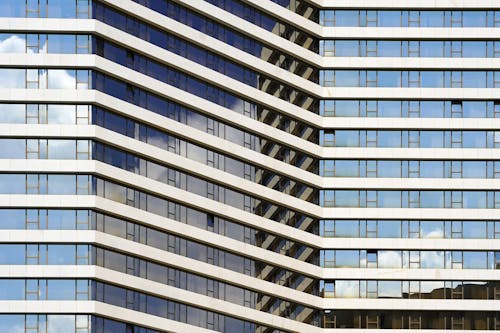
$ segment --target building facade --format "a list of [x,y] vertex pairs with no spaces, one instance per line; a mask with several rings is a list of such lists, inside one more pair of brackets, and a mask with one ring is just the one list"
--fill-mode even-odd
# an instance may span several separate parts
[[496,0],[88,0],[0,0],[0,332],[29,333],[146,333],[167,332],[282,333],[359,332],[381,330],[500,330],[500,55],[500,1]]

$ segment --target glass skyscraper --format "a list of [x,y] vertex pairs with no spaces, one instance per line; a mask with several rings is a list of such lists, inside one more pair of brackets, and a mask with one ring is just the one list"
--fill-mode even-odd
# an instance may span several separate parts
[[500,0],[0,0],[0,333],[286,333],[359,332],[381,330],[500,330]]

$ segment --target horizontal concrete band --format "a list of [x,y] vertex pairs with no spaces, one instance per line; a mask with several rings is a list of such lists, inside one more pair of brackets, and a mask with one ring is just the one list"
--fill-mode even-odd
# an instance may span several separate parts
[[[125,184],[161,197],[165,197],[173,199],[188,206],[193,206],[205,210],[214,211],[215,206],[221,211],[231,211],[235,215],[227,217],[234,219],[248,215],[259,218],[253,214],[220,202],[215,201],[207,198],[155,180],[123,170],[101,162],[95,161],[85,167],[81,161],[47,160],[20,160],[14,161],[4,160],[2,172],[47,172],[76,173],[94,172],[116,182]],[[484,212],[493,217],[500,217],[494,209],[443,208],[326,208],[271,190],[262,190],[261,196],[273,202],[317,218],[338,218],[338,215],[329,215],[333,212],[349,211],[351,213],[358,212],[364,215],[378,215],[382,212],[393,211],[401,213],[406,212],[414,212],[424,216],[428,213],[439,214],[446,219],[446,216],[454,216],[456,211],[464,215],[464,219],[471,212]],[[251,194],[257,194],[261,186],[250,182],[246,183],[234,176],[234,181],[239,183],[241,190],[245,185],[251,187],[257,192],[249,192],[248,187],[245,192]],[[392,182],[396,182],[399,178],[395,178]],[[64,164],[68,168],[63,168]],[[409,216],[405,214],[403,218]]]
[[[320,9],[337,9],[384,10],[412,10],[414,9],[423,10],[494,10],[500,8],[500,5],[494,0],[481,1],[479,5],[477,1],[465,0],[454,1],[452,0],[439,0],[441,1],[427,0],[416,2],[409,0],[396,1],[394,0],[380,0],[374,1],[368,0],[356,0],[352,1],[348,0],[309,0],[310,3]],[[242,0],[245,2],[258,9],[287,23],[298,27],[302,30],[320,38],[324,38],[325,34],[324,30],[326,27],[318,24],[313,21],[295,13],[287,8],[271,2],[268,3],[257,0]]]
[[166,330],[170,332],[183,333],[213,333],[214,331],[190,325],[184,323],[155,316],[104,303],[93,301],[0,301],[0,313],[9,314],[7,313],[16,314],[32,313],[55,314],[93,314],[120,321],[159,330]]
[[[157,283],[99,267],[86,267],[78,266],[77,272],[62,265],[60,269],[52,266],[6,266],[0,266],[0,277],[23,277],[28,275],[32,277],[75,277],[79,278],[88,277],[94,277],[94,275],[89,276],[85,274],[91,274],[96,270],[96,278],[124,286],[134,286],[134,288],[165,297],[172,298],[178,289],[170,287]],[[31,242],[37,237],[39,242],[49,243],[53,242],[57,243],[63,241],[73,243],[90,243],[105,244],[114,249],[127,252],[133,252],[140,249],[142,255],[148,257],[154,256],[160,262],[166,261],[170,257],[173,267],[183,259],[179,256],[98,232],[88,231],[44,231],[42,236],[39,231],[9,231],[9,242]],[[258,288],[261,284],[264,292],[270,286],[273,291],[273,295],[281,296],[281,292],[287,289],[290,293],[284,298],[293,297],[301,303],[318,308],[330,308],[351,309],[360,308],[343,299],[323,299],[319,297],[310,295],[300,297],[302,293],[252,278],[242,274],[242,279],[251,281],[248,286],[239,283],[240,279],[232,282],[251,289]],[[384,300],[374,300],[360,307],[366,309],[382,308],[387,309],[396,309],[402,306],[409,309],[416,309],[421,305],[426,309],[450,309],[445,300],[432,305],[427,300],[396,300],[383,306]],[[380,271],[384,274],[398,270],[393,269],[324,269],[327,273],[334,271],[335,278],[342,278],[347,270],[356,278],[365,271],[369,276],[373,276],[373,272]],[[409,270],[407,275],[416,276],[425,279],[429,279],[431,274],[444,273],[443,279],[448,277],[450,271],[455,271],[461,277],[468,274],[461,274],[461,270],[434,270],[424,269],[425,273],[419,270],[415,273]],[[201,270],[197,273],[210,276],[216,275],[218,279],[225,280],[226,274],[222,276],[220,272],[228,271],[201,262],[200,266],[207,266],[208,270]],[[454,305],[452,309],[471,309],[463,306],[470,305],[467,301]],[[188,299],[196,299],[195,294],[191,295],[180,295],[177,300]],[[492,277],[490,271],[472,270],[476,272],[486,273],[483,278]],[[478,300],[470,300],[469,303],[477,303],[484,306],[484,301]],[[214,310],[235,315],[226,309],[219,309],[215,307]],[[196,306],[207,307],[205,303],[192,303]],[[186,258],[187,264],[191,264],[195,260]],[[233,272],[228,272],[228,275],[241,275]],[[158,292],[163,289],[169,289],[163,293]],[[478,311],[479,307],[471,307]],[[25,237],[19,237],[23,232]],[[99,274],[100,270],[106,273]],[[401,278],[401,274],[395,273]],[[204,301],[210,301],[209,297]],[[116,275],[116,279],[111,278]]]
[[[238,127],[245,126],[240,123],[250,122],[247,127],[259,121],[253,120],[199,97],[103,58],[93,55],[77,55],[5,54],[0,56],[1,62],[16,67],[28,66],[49,67],[72,67],[95,68],[119,79],[139,86],[189,107],[220,119],[220,112],[233,113],[229,117],[242,118],[242,122],[236,123],[230,119],[223,119]],[[338,87],[333,88],[323,88],[327,97],[334,98],[354,98],[392,99],[397,98],[406,99],[433,99],[437,100],[448,99],[454,99],[487,100],[496,98],[496,89],[489,88],[365,88],[353,88]],[[342,128],[356,126],[363,126],[363,128],[379,128],[367,121],[374,118],[358,118],[340,118],[338,126],[332,118],[320,116],[309,112],[304,113],[304,109],[269,95],[259,90],[243,85],[239,91],[248,91],[248,96],[261,94],[259,101],[268,101],[270,106],[306,123],[318,128]],[[469,120],[471,124],[465,125],[465,129],[478,128],[498,128],[498,119],[491,119],[489,124],[485,119],[433,119],[433,125],[429,119],[417,119],[411,124],[409,119],[383,118],[377,118],[375,123],[383,128],[423,128],[458,128]],[[251,127],[250,131],[261,133],[265,136],[269,131],[269,126],[261,123],[259,127]],[[296,137],[290,144],[298,140],[302,143],[307,142]],[[204,75],[211,77],[209,72]],[[279,141],[281,136],[277,136]],[[259,131],[262,127],[263,131]]]
[[[195,76],[208,81],[213,84],[218,85],[235,93],[278,110],[307,123],[316,124],[321,124],[321,117],[312,113],[304,117],[304,109],[272,96],[258,89],[253,88],[219,73],[209,69],[185,58],[178,56],[137,38],[101,23],[92,21],[95,24],[88,24],[85,30],[95,27],[104,35],[113,37],[117,40],[124,41],[131,41],[125,45],[142,45],[141,52],[148,51],[148,54],[163,62],[168,59],[170,65],[180,68]],[[432,99],[456,96],[457,90],[459,94],[470,90],[475,92],[461,97],[475,99],[492,97],[494,89],[475,89],[447,88],[439,89],[440,94],[435,94],[434,89],[416,88],[400,88],[395,91],[402,91],[402,97],[407,93],[411,93],[406,98],[414,99],[418,97]],[[361,93],[361,99],[365,93],[371,95],[372,90],[383,92],[385,88],[334,88],[324,88],[314,84],[309,92],[319,97],[328,98],[353,98]],[[454,61],[459,61],[456,68],[475,64],[494,65],[498,67],[498,59],[488,59],[479,61],[472,59],[443,59],[435,65],[440,68],[441,66]],[[71,58],[71,55],[23,55],[19,58],[6,53],[6,64],[14,66],[17,59],[27,59],[39,56],[43,60],[55,56],[58,60],[53,65],[64,66],[64,59]],[[394,59],[389,58],[379,59],[364,59],[360,58],[358,62],[365,63],[371,63],[375,61],[374,65],[383,68],[395,63]],[[163,86],[167,85],[119,65],[110,62],[109,66],[118,66],[125,70],[125,74],[129,71],[146,79],[156,81],[156,85],[146,84],[142,85],[148,89],[153,86]],[[418,63],[431,64],[434,60],[424,59],[417,61],[410,59],[403,60],[401,64],[406,66]],[[5,26],[9,28],[13,25],[19,29],[24,28],[23,21],[6,22]],[[356,61],[347,59],[340,63],[340,67],[351,66],[357,66]],[[303,80],[296,82],[296,86],[302,89],[311,85]],[[283,79],[287,82],[295,82],[288,73]],[[122,72],[119,70],[109,70],[110,75],[114,76]],[[69,64],[85,64],[72,59]],[[121,79],[127,80],[132,74],[120,76]],[[130,78],[129,82],[141,82],[143,81]],[[89,55],[77,55],[81,57],[89,57]],[[381,94],[378,98],[388,98]],[[37,24],[42,27],[43,20]],[[389,88],[393,94],[394,88]],[[50,65],[46,61],[44,65]],[[169,96],[176,96],[176,93]],[[106,71],[106,68],[100,68]]]
[[[292,55],[306,62],[318,65],[321,60],[317,58],[317,54],[262,28],[205,1],[201,0],[178,0],[176,1],[192,10],[232,28],[263,43],[272,45],[276,48]],[[304,31],[309,33],[314,36],[321,38],[330,38],[337,35],[332,35],[328,27],[307,24],[299,27]],[[427,38],[449,38],[448,34],[439,30],[441,28],[428,28],[435,29],[434,34],[430,34]],[[147,8],[142,9],[140,8],[130,8],[130,11],[136,10],[135,16],[143,18],[148,18]],[[497,36],[486,28],[482,30],[477,30],[476,39],[480,36],[492,36],[489,38],[497,38]],[[457,37],[460,40],[462,33],[461,28],[448,28],[458,32]],[[403,31],[395,38],[400,38],[407,35]],[[116,0],[106,0],[106,2],[117,5]],[[355,32],[349,37],[346,34],[346,38],[354,38],[357,36]],[[374,27],[370,27],[371,31],[376,31],[382,28]],[[359,34],[359,38],[366,38],[366,35]],[[267,4],[260,7],[266,6]]]
[[[237,190],[241,192],[251,194],[277,203],[294,207],[298,204],[317,206],[254,182],[209,166],[191,159],[97,126],[81,125],[14,125],[0,124],[0,137],[7,138],[70,139],[97,139],[112,146],[135,154],[161,164],[165,164],[181,170]],[[500,179],[448,178],[443,179],[429,178],[375,178],[353,177],[323,177],[298,169],[299,181],[311,184],[316,188],[355,189],[456,189],[494,190],[500,187]],[[293,173],[295,168],[283,163],[285,168],[279,169],[279,162],[269,158],[269,164],[263,162],[261,166],[274,171],[288,170]],[[7,160],[1,161],[2,165],[6,165]],[[244,154],[246,150],[240,147]],[[416,150],[426,152],[426,149]],[[489,153],[489,148],[484,150]],[[49,159],[46,163],[51,163]]]
[[[316,296],[283,286],[241,273],[180,255],[128,240],[99,232],[82,230],[76,231],[60,230],[58,235],[51,236],[44,231],[44,238],[42,235],[29,237],[31,242],[42,243],[60,243],[93,244],[147,260],[220,281],[252,290],[257,291],[310,306],[317,307],[321,307],[320,298]],[[5,239],[5,243],[14,243],[29,242],[25,239],[19,239],[15,240],[14,235],[9,239]],[[321,273],[322,268],[309,265],[314,273]]]
[[[271,157],[243,147],[239,145],[183,124],[176,121],[136,106],[95,90],[44,90],[0,89],[0,100],[14,102],[33,102],[50,103],[54,102],[77,103],[89,103],[96,104],[128,117],[172,134],[178,137],[237,159],[272,170],[280,174],[284,173],[291,177],[299,177],[307,184],[318,186],[319,177],[309,172],[279,161]],[[294,136],[267,125],[232,112],[225,114],[234,121],[241,121],[242,127],[253,126],[261,131],[263,137],[274,137],[275,141],[291,144],[293,148],[301,147],[300,151],[309,149],[319,157],[323,148],[317,145]]]
[[[50,230],[42,231],[10,230],[4,232],[0,242],[5,243],[88,243],[97,244],[111,249],[141,257],[161,263],[167,264],[181,269],[211,277],[256,290],[264,290],[274,295],[285,298],[292,297],[280,295],[280,291],[293,292],[289,289],[274,284],[223,268],[162,250],[115,236],[95,231],[76,230]],[[437,269],[417,268],[411,269],[395,268],[391,269],[381,268],[323,268],[300,262],[298,264],[309,269],[308,273],[317,278],[364,279],[358,274],[367,274],[365,279],[414,279],[433,280],[437,279],[454,280],[477,280],[477,276],[471,275],[481,273],[481,281],[497,280],[500,275],[500,271],[496,270],[466,269]],[[294,260],[284,256],[278,257],[274,264],[297,268],[301,268],[293,265]],[[314,302],[314,298],[311,294],[312,299],[308,299],[309,296],[302,296],[300,303]],[[255,254],[258,250],[247,245],[243,245]],[[275,258],[263,258],[264,261]],[[398,244],[403,244],[402,239]],[[369,239],[373,242],[377,239]],[[273,287],[267,291],[269,286]],[[479,249],[485,248],[482,245]],[[352,277],[347,276],[352,273]],[[495,243],[490,241],[489,244]]]
[[494,70],[499,68],[500,64],[500,58],[441,58],[409,57],[351,57],[325,56],[323,59],[324,68],[333,69],[360,69],[387,70],[396,69],[404,71],[425,70],[431,69],[446,70],[465,70],[469,69],[476,70]]
[[[258,164],[262,160],[268,161],[265,167],[276,170],[279,174],[284,171],[289,175],[303,174],[303,181],[314,186],[320,186],[318,178],[314,180],[314,175],[279,162],[273,158],[245,149],[241,146],[213,136],[121,100],[94,90],[42,90],[0,89],[0,101],[18,102],[61,102],[94,103],[150,125],[171,132],[181,137],[231,156]],[[363,158],[385,158],[391,158],[400,159],[404,157],[428,159],[433,155],[445,157],[449,159],[457,159],[457,156],[468,159],[474,159],[487,158],[498,159],[492,150],[481,150],[481,154],[477,155],[479,150],[458,149],[409,149],[387,148],[325,148],[233,112],[226,112],[222,109],[213,111],[210,115],[229,123],[257,133],[262,136],[320,158],[334,158],[343,156],[331,152],[346,151],[348,158],[358,155]],[[403,128],[456,129],[460,128],[469,129],[495,129],[500,127],[498,123],[499,119],[434,119],[356,118],[322,118],[327,127],[350,128]],[[423,153],[439,151],[437,154]],[[289,168],[296,171],[285,171]],[[313,177],[308,180],[306,175]]]
[[[388,10],[393,9],[398,10],[410,10],[414,9],[423,10],[437,9],[460,10],[474,9],[489,10],[500,8],[500,4],[493,0],[482,1],[479,8],[477,1],[465,0],[456,1],[450,0],[443,0],[439,1],[429,0],[424,0],[417,3],[410,0],[397,1],[393,0],[379,0],[375,1],[369,0],[356,0],[352,1],[348,0],[310,0],[309,2],[320,9],[335,9]],[[319,37],[324,36],[323,29],[324,27],[280,5],[270,2],[264,2],[257,0],[244,0],[244,2],[268,14],[300,28],[302,30]]]
[[[267,324],[269,318],[276,325],[275,317],[271,314],[244,307],[227,302],[213,299],[209,297],[173,287],[99,267],[89,266],[83,269],[79,266],[62,266],[63,270],[51,270],[49,266],[41,266],[45,271],[45,275],[35,271],[35,266],[24,266],[18,267],[12,266],[12,271],[6,271],[9,266],[0,266],[0,278],[31,278],[39,276],[45,278],[90,278],[128,288],[134,285],[133,289],[198,307],[205,308],[233,316]],[[480,311],[493,311],[499,307],[494,300],[451,300],[409,299],[336,299],[332,298],[324,299],[318,297],[324,309],[334,309],[338,310],[351,309],[361,309],[404,310],[412,310],[429,311],[434,310],[461,311],[465,310]],[[297,322],[281,318],[282,328],[296,329],[303,325],[299,323],[297,328]],[[72,273],[65,268],[75,267],[79,272]],[[22,271],[26,267],[33,269]],[[25,275],[28,271],[33,275]]]
[[500,4],[495,0],[483,0],[479,3],[474,0],[441,0],[437,1],[433,0],[421,0],[417,2],[410,0],[340,0],[308,0],[313,4],[323,8],[341,9],[344,8],[348,9],[359,8],[370,8],[393,9],[473,9],[478,9],[479,5],[481,9],[496,9],[500,8]]
[[330,39],[380,39],[403,40],[412,40],[416,39],[429,40],[438,40],[442,39],[449,40],[499,40],[498,28],[482,28],[478,27],[468,28],[450,27],[452,28],[444,27],[442,28],[436,27],[350,27],[323,27],[323,38]]
[[[71,314],[77,313],[86,314],[94,314],[103,316],[112,319],[135,324],[153,329],[162,330],[179,333],[209,333],[214,331],[151,315],[99,302],[91,301],[0,301],[0,312],[5,313],[38,313]],[[321,332],[330,333],[344,331],[346,329],[323,329],[311,327],[307,332]],[[390,330],[399,333],[414,333],[423,332],[420,330],[396,330]],[[432,333],[445,333],[449,331],[445,330],[425,330],[425,332]],[[358,333],[366,332],[366,329],[349,329],[349,332]],[[486,333],[491,331],[474,330],[472,331],[462,331],[467,332]],[[384,332],[386,330],[375,330],[374,328],[373,332],[378,333]]]
[[[167,50],[97,20],[69,19],[51,19],[52,25],[44,19],[2,18],[0,22],[0,28],[5,30],[22,32],[81,33],[95,33],[111,41],[145,55],[161,63],[178,65],[182,63],[192,64],[191,68],[184,66],[179,66],[196,77],[197,69],[209,70],[207,68]],[[249,54],[169,18],[155,12],[145,9],[152,15],[148,15],[148,20],[155,25],[160,24],[161,28],[166,30],[204,48],[212,51],[258,72],[279,80],[314,95],[321,94],[321,87],[315,83]],[[146,8],[130,1],[132,6],[139,7],[139,11]],[[220,76],[219,72],[211,71],[212,75]],[[218,86],[219,82],[212,80]],[[201,77],[209,80],[209,77]]]
[[[271,264],[286,267],[291,267],[306,274],[310,274],[318,269],[318,266],[313,265],[257,247],[192,226],[138,209],[111,201],[103,198],[90,196],[64,196],[44,195],[36,196],[2,195],[0,199],[0,206],[5,207],[88,208],[94,207],[100,210],[162,230],[215,247],[242,255]],[[302,237],[302,243],[306,244],[315,248],[334,249],[358,249],[362,243],[362,248],[369,249],[410,249],[441,250],[445,249],[466,250],[493,250],[498,247],[498,240],[462,239],[392,239],[376,238],[372,239],[360,238],[324,238],[290,227],[270,222],[264,223],[259,228],[290,239],[296,239]]]
[[[72,91],[32,90],[5,89],[0,91],[0,100],[20,101],[24,99],[33,102],[39,101],[44,102],[54,101],[60,96],[62,102],[70,102],[73,98],[76,102],[87,103],[95,99],[99,105],[119,110],[123,114],[161,128],[166,129],[181,137],[207,147],[280,173],[284,172],[288,175],[293,175],[303,182],[316,187],[324,186],[323,181],[330,185],[332,180],[320,177],[269,157],[219,138],[148,111],[134,106],[102,93],[94,91]],[[287,142],[295,141],[294,147],[300,147],[303,142],[303,148],[309,149],[310,153],[322,158],[359,158],[368,159],[372,158],[391,159],[448,159],[452,160],[461,159],[486,159],[497,160],[499,156],[494,149],[476,149],[402,148],[324,148],[280,131],[275,128],[265,135],[277,134],[276,138],[286,142],[289,139],[295,139]],[[270,129],[270,127],[257,122],[263,130]],[[459,124],[464,120],[456,119],[455,125]],[[381,125],[385,122],[374,121],[374,123]],[[485,123],[479,121],[476,125],[481,126]],[[491,123],[496,127],[496,122],[492,120]],[[475,120],[469,122],[474,125]],[[348,119],[344,124],[350,123]],[[391,121],[387,120],[386,125]]]

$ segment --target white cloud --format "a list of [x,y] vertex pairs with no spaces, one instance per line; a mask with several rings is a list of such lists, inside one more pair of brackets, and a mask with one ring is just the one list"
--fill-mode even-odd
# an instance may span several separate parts
[[422,227],[421,229],[421,237],[424,238],[443,238],[443,229],[441,228],[436,228],[432,230],[424,230]]
[[336,281],[335,282],[335,294],[336,298],[358,298],[359,296],[359,282],[357,281],[343,280],[338,280]]
[[422,251],[421,254],[421,268],[444,268],[444,252],[442,251]]
[[0,88],[25,88],[25,69],[12,69],[2,68],[0,71]]
[[75,121],[75,114],[76,110],[74,105],[48,105],[48,115],[50,123],[65,124],[73,124]]
[[23,39],[16,35],[13,35],[8,38],[4,40],[0,41],[0,53],[25,53],[25,49],[26,45],[25,39]]
[[[74,71],[70,74],[69,70],[49,70],[48,81],[48,87],[51,89],[76,89],[76,80]],[[42,76],[39,80],[43,80]]]
[[383,268],[401,268],[402,266],[402,261],[401,252],[399,251],[378,251],[378,267]]
[[47,316],[48,328],[48,332],[55,333],[64,333],[68,332],[68,328],[74,328],[75,326],[75,316],[73,315],[49,315]]

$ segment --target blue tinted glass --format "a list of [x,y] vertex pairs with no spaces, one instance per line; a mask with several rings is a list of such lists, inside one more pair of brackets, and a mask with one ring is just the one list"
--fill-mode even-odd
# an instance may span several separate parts
[[75,246],[71,245],[48,245],[48,265],[61,265],[65,264],[70,265],[74,265],[75,261],[76,251]]
[[343,70],[338,70],[336,71],[335,72],[335,86],[340,87],[355,87],[359,86],[359,72],[357,71]]
[[70,300],[75,299],[75,280],[48,280],[48,291],[47,300]]
[[444,46],[443,42],[439,41],[421,41],[420,44],[420,57],[443,57],[444,55]]
[[402,298],[401,282],[399,281],[378,281],[378,283],[377,294],[379,298]]
[[464,251],[463,254],[463,268],[468,269],[486,269],[488,268],[487,261],[487,253],[485,252],[478,252]]
[[55,18],[76,18],[76,0],[50,0],[48,8],[48,16]]
[[345,57],[352,56],[354,57],[359,56],[359,42],[357,41],[350,41],[336,40],[335,43],[335,56],[338,57]]
[[346,160],[338,160],[336,161],[335,162],[335,176],[338,177],[358,177],[359,175],[359,163],[358,161]]
[[486,11],[463,11],[463,26],[466,27],[485,27],[487,26]]
[[328,26],[332,26],[333,24],[335,13],[335,11],[331,10],[321,10],[320,13],[320,24],[323,25]]
[[380,131],[378,132],[377,145],[379,147],[400,147],[401,145],[401,132],[399,131]]
[[0,150],[0,159],[6,158],[17,159],[22,159],[26,158],[26,141],[23,139],[1,139],[0,142],[2,146]]
[[25,123],[25,119],[26,109],[25,105],[19,104],[0,104],[0,123]]
[[358,229],[358,221],[335,221],[335,236],[338,237],[357,237],[359,236]]
[[358,131],[345,131],[341,130],[335,132],[335,146],[340,147],[355,147],[359,146],[359,135]]
[[463,42],[462,51],[462,56],[465,57],[473,57],[482,58],[486,57],[486,43],[484,42],[472,41],[465,41],[467,42]]
[[377,177],[394,177],[398,178],[401,177],[401,162],[397,161],[379,161],[377,164]]
[[378,203],[377,207],[392,208],[397,208],[401,207],[401,191],[380,191],[377,195]]
[[399,11],[378,11],[378,16],[377,14],[378,22],[378,26],[385,27],[397,27],[401,25],[401,12]]
[[486,117],[486,102],[464,101],[463,103],[462,101],[462,106],[463,116],[466,117]]
[[25,194],[26,188],[25,175],[15,174],[0,174],[0,194]]
[[4,265],[15,264],[25,264],[25,245],[0,244],[0,264]]
[[378,113],[380,117],[400,117],[401,115],[401,102],[397,101],[379,101],[378,104]]
[[420,201],[420,207],[423,208],[444,208],[444,192],[440,191],[428,191],[424,192],[421,192]]
[[462,163],[462,177],[465,178],[486,178],[486,162],[476,161],[465,161],[463,162]]
[[25,17],[26,15],[26,10],[25,1],[13,0],[3,0],[1,1],[0,2],[0,15],[3,17]]
[[433,161],[424,161],[420,162],[420,178],[443,178],[444,176],[444,166],[443,162]]
[[463,131],[462,136],[462,147],[465,148],[486,148],[486,134],[485,132],[477,131]]
[[75,211],[71,210],[48,210],[48,229],[75,229]]
[[462,87],[467,88],[486,88],[486,72],[470,71],[464,71],[462,77]]
[[444,73],[441,71],[422,71],[421,74],[421,82],[420,87],[444,87]]
[[444,104],[443,102],[433,101],[424,101],[420,102],[420,116],[424,118],[425,117],[431,118],[436,117],[443,117],[444,115]]
[[[24,332],[25,322],[25,315],[3,314],[1,315],[0,316],[0,331],[3,332],[20,332]],[[20,1],[16,0],[16,3]]]
[[397,71],[380,71],[378,72],[377,85],[379,87],[401,87],[401,72]]
[[335,26],[358,26],[359,24],[358,15],[358,11],[352,10],[353,11],[345,10],[339,10],[335,12]]
[[337,250],[335,254],[336,254],[336,267],[359,267],[359,251]]
[[441,221],[425,221],[420,224],[420,228],[421,238],[444,238],[444,223]]
[[0,209],[0,229],[25,229],[25,211],[22,209]]
[[76,142],[73,140],[48,140],[48,159],[75,159],[76,155]]
[[381,238],[396,238],[401,237],[401,223],[402,222],[398,221],[383,220],[378,222],[378,237]]
[[397,57],[401,56],[401,42],[397,41],[379,41],[377,44],[377,53],[378,57]]
[[[10,280],[0,279],[0,300],[24,300],[25,296],[25,280],[15,279]],[[1,323],[0,326],[1,328]]]
[[338,207],[358,207],[358,198],[359,196],[358,191],[338,190],[340,191],[335,191],[335,206]]
[[486,238],[486,222],[482,221],[463,221],[463,237],[466,238]]
[[486,192],[480,191],[464,191],[463,194],[463,208],[486,208],[486,199],[487,197]]
[[[68,327],[75,327],[75,315],[47,315],[47,333],[64,333],[68,332]],[[123,331],[104,331],[107,332],[125,332]]]
[[68,53],[66,54],[76,53],[76,37],[73,35],[48,35],[48,53]]
[[335,101],[335,116],[339,116],[337,117],[344,116],[352,116],[354,117],[359,115],[358,108],[359,110],[359,102],[357,101],[353,101],[345,100],[347,101],[340,100],[339,101]]
[[425,148],[435,148],[444,147],[444,132],[440,131],[421,131],[420,136],[420,147]]
[[2,68],[0,71],[0,76],[2,79],[0,82],[0,88],[25,88],[26,82],[25,83],[26,75],[25,77],[26,71],[21,69],[16,69]]
[[443,11],[421,11],[420,14],[420,26],[423,27],[443,27],[444,25],[444,18],[445,16]]
[[48,175],[48,194],[55,194],[62,195],[66,194],[67,195],[76,194],[76,180],[74,175]]

